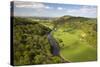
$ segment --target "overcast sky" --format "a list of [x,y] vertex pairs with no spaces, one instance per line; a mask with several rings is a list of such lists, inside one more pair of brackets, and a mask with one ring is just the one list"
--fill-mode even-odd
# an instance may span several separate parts
[[77,16],[85,17],[96,18],[97,14],[97,7],[95,6],[82,5],[78,5],[66,4],[61,4],[51,3],[47,3],[33,2],[28,2],[18,1],[14,1],[14,16],[32,16],[47,17],[57,17],[66,15]]

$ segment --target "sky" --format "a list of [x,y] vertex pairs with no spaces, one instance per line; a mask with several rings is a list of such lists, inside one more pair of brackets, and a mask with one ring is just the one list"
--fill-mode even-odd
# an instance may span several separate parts
[[76,16],[84,17],[95,18],[97,17],[97,6],[82,5],[67,4],[63,4],[51,3],[35,2],[30,2],[18,1],[14,1],[14,16],[28,16],[26,17],[32,16],[47,17],[60,17],[65,15]]

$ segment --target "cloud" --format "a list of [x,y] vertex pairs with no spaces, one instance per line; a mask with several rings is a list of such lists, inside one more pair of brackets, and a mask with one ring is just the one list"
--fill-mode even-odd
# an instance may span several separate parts
[[36,9],[41,8],[51,8],[42,3],[32,2],[21,2],[17,1],[13,4],[18,8],[32,8]]
[[63,10],[63,8],[61,7],[56,8],[59,10]]
[[96,17],[97,12],[97,8],[92,6],[83,6],[78,9],[69,9],[68,8],[67,13],[75,15],[79,16],[77,15],[81,16],[92,17]]
[[97,8],[85,6],[83,6],[79,9],[73,9],[67,10],[67,12],[71,12],[78,13],[96,13],[97,9]]
[[97,8],[87,6],[84,6],[78,10],[81,12],[84,13],[96,13],[97,12]]
[[47,9],[51,9],[52,8],[48,6],[44,7]]

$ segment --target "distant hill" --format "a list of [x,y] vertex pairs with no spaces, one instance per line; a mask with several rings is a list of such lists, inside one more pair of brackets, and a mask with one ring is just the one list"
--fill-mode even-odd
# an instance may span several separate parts
[[[97,23],[97,19],[96,18],[92,18],[80,17],[68,16],[66,15],[55,19],[54,21],[55,27],[54,28],[62,26],[67,26],[65,27],[69,26],[68,27],[76,28],[80,28],[85,26],[86,25],[91,25],[88,27],[94,27],[96,29],[95,25],[97,25],[96,21]],[[93,25],[95,26],[90,26]]]
[[61,23],[68,22],[82,22],[90,20],[96,20],[96,18],[92,18],[80,17],[68,16],[66,15],[61,17],[57,19],[56,20],[56,21]]

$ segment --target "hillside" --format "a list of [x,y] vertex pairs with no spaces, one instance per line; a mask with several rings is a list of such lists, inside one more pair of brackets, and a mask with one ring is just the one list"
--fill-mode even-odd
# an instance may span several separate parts
[[52,35],[53,35],[59,44],[61,51],[60,49],[60,53],[65,59],[70,61],[71,62],[91,61],[95,61],[97,58],[96,59],[97,53],[96,55],[97,45],[97,23],[96,19],[89,18],[79,17],[70,17],[72,16],[68,17],[70,16],[66,17],[68,16],[62,16],[64,17],[60,17],[57,21],[56,19],[55,30],[56,31],[53,31]]

